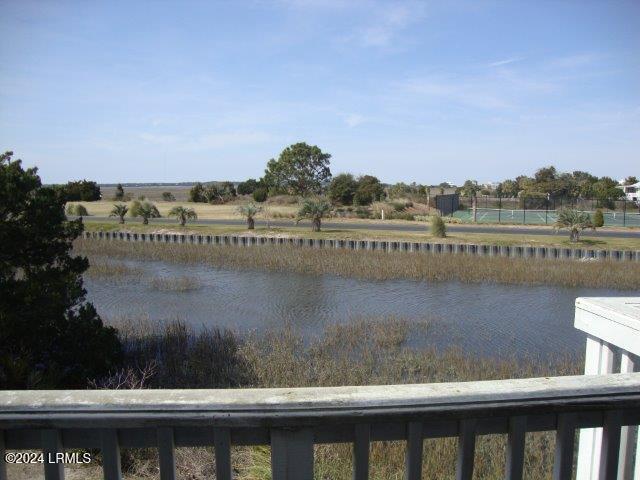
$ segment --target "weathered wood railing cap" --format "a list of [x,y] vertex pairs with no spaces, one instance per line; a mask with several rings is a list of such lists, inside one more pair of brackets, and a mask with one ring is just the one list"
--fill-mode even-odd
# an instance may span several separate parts
[[217,412],[227,414],[247,412],[281,415],[287,413],[321,411],[328,415],[357,410],[363,413],[374,413],[378,410],[396,409],[400,414],[403,409],[440,412],[473,408],[496,408],[517,404],[559,406],[567,404],[578,405],[615,396],[640,404],[640,373],[629,374],[591,375],[467,382],[399,385],[304,388],[189,390],[80,390],[5,391],[0,392],[0,422],[4,415],[20,413],[45,416],[50,412],[72,414],[155,412]]
[[574,326],[592,336],[636,355],[640,355],[640,297],[586,297],[575,299],[575,317]]

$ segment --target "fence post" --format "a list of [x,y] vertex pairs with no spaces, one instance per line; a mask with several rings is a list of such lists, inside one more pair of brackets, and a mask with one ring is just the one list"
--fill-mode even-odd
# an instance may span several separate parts
[[626,197],[623,201],[623,226],[626,226],[626,204],[627,202]]
[[498,218],[498,222],[500,225],[501,221],[501,215],[502,205],[501,196],[500,194],[498,198],[499,200]]
[[548,225],[548,212],[549,200],[547,199],[545,203],[545,225]]
[[523,225],[527,224],[526,223],[526,197],[523,197]]

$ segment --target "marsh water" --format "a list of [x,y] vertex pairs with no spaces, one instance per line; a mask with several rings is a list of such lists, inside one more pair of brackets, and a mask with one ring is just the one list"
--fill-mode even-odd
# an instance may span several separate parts
[[[502,285],[489,283],[431,282],[404,280],[374,281],[325,275],[319,276],[277,272],[223,270],[210,267],[157,262],[123,261],[127,266],[136,269],[136,275],[115,279],[107,277],[87,278],[85,284],[90,299],[104,319],[113,320],[143,316],[158,322],[180,320],[199,328],[206,326],[226,327],[237,331],[294,328],[304,336],[320,334],[327,325],[363,319],[399,318],[418,323],[427,322],[428,335],[419,335],[409,339],[419,346],[441,348],[458,347],[468,352],[488,356],[525,356],[574,355],[583,352],[585,335],[573,328],[575,298],[581,296],[629,296],[635,293],[616,290],[543,286]],[[189,279],[189,290],[158,289],[153,282],[164,279],[169,281],[180,277]]]

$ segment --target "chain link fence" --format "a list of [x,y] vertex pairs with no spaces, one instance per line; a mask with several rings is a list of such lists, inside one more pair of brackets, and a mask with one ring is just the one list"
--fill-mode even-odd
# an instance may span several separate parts
[[475,221],[472,197],[460,197],[458,209],[450,213],[450,217],[459,219],[463,222],[535,225],[552,225],[556,220],[558,211],[566,208],[570,208],[589,213],[592,217],[596,210],[602,210],[605,226],[632,227],[640,227],[640,205],[636,202],[625,200],[578,199],[562,198],[526,197],[505,198],[486,196],[477,196],[476,200]]

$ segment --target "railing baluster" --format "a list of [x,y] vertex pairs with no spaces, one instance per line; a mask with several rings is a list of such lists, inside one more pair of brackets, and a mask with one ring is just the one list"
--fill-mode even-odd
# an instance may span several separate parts
[[472,479],[473,474],[476,436],[477,420],[472,419],[460,421],[458,441],[458,449],[456,473],[456,479],[459,480]]
[[507,458],[505,472],[505,480],[521,480],[523,473],[526,428],[526,416],[518,416],[509,418],[509,428],[507,448]]
[[61,432],[58,430],[45,430],[41,433],[43,456],[44,454],[44,472],[46,480],[64,480],[64,463],[56,459],[57,453],[64,453],[62,442]]
[[[621,429],[620,452],[619,459],[619,467],[618,479],[628,479],[633,478],[633,462],[634,450],[636,447],[634,440],[636,440],[638,428],[637,426],[623,426]],[[624,350],[621,355],[621,364],[620,373],[633,373],[636,368],[635,362],[633,356]],[[640,479],[640,466],[636,459],[636,479]],[[640,448],[636,453],[636,455],[640,454]]]
[[405,480],[420,480],[422,471],[423,437],[422,426],[422,422],[410,422],[407,427],[407,441],[405,459]]
[[618,467],[620,448],[621,420],[621,411],[607,411],[604,415],[604,422],[602,432],[602,439],[600,456],[599,480],[607,480],[616,478]]
[[5,444],[4,431],[0,429],[0,480],[7,480],[7,475],[5,457],[6,451]]
[[227,428],[214,428],[214,442],[216,471],[216,480],[231,480],[232,476],[230,440],[230,430]]
[[355,427],[355,438],[353,446],[353,480],[367,480],[369,476],[369,461],[370,439],[370,426],[367,424],[357,424]]
[[161,427],[157,431],[157,438],[160,473],[160,480],[175,480],[176,474],[175,466],[174,443],[174,433],[172,428]]
[[576,418],[575,414],[563,414],[559,416],[556,437],[555,454],[553,476],[553,480],[564,480],[572,477],[574,451],[575,443],[575,432]]
[[103,468],[104,480],[121,480],[121,463],[120,450],[117,431],[114,429],[105,429],[101,431],[101,448],[103,459]]
[[313,430],[308,428],[294,430],[276,429],[271,429],[271,458],[272,480],[313,480],[314,444]]

